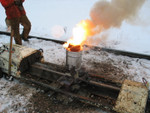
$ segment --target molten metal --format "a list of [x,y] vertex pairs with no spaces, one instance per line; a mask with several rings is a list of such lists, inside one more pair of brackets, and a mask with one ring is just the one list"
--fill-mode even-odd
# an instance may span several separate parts
[[93,30],[93,28],[95,28],[94,24],[89,20],[82,20],[79,24],[78,23],[74,29],[73,27],[73,35],[63,46],[69,51],[81,51],[83,50],[82,46],[85,45],[89,37],[94,35],[95,33]]
[[79,45],[72,45],[70,43],[67,49],[69,51],[73,52],[77,52],[81,51],[81,46]]

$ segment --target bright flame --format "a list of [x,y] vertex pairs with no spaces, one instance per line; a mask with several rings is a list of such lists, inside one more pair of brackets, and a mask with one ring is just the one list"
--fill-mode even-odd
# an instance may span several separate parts
[[68,42],[63,45],[68,51],[71,51],[69,47],[68,49],[69,45],[73,46],[77,46],[80,45],[80,52],[83,48],[82,47],[85,43],[88,37],[94,35],[94,32],[91,30],[96,27],[95,26],[90,20],[83,20],[78,24],[76,26],[73,30],[73,37],[67,41]]

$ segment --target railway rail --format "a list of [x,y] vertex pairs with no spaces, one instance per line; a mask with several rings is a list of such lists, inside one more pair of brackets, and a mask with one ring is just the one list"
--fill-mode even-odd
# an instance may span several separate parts
[[[84,72],[83,70],[78,73],[79,74],[79,78],[74,79],[73,77],[68,71],[65,67],[49,63],[45,64],[41,63],[36,63],[32,65],[30,69],[27,73],[22,73],[22,77],[19,79],[27,82],[28,82],[32,84],[36,84],[36,85],[44,87],[55,92],[52,94],[59,93],[60,93],[68,96],[74,99],[77,99],[82,102],[88,104],[102,109],[108,112],[113,113],[118,113],[113,110],[117,99],[122,85],[122,82],[113,80],[114,79],[107,78],[103,76],[97,75],[92,74]],[[147,106],[145,110],[145,113],[149,113],[150,111],[150,101],[148,101],[147,104]]]
[[[99,51],[104,51],[116,54],[117,55],[130,56],[128,57],[139,58],[146,59],[150,60],[150,55],[143,54],[132,52],[120,50],[113,49],[100,47],[96,46],[93,46],[92,50],[93,49]],[[31,35],[27,37],[30,39],[34,38],[32,39],[36,38],[34,39],[39,39],[47,41],[51,41],[59,44],[64,44],[65,42],[66,41],[52,39],[43,37],[33,36],[31,36]],[[10,36],[10,33],[4,31],[0,31],[0,35],[5,35]],[[86,46],[88,46],[87,44]]]
[[[55,92],[55,93],[59,93],[70,96],[71,97],[87,104],[89,104],[93,106],[99,107],[107,111],[112,113],[116,113],[113,109],[120,91],[122,84],[122,82],[116,81],[109,78],[107,78],[102,75],[95,75],[90,73],[86,73],[83,68],[77,73],[79,77],[78,78],[74,78],[74,70],[70,70],[73,72],[71,72],[65,67],[54,64],[48,63],[42,63],[36,62],[35,64],[31,65],[30,69],[28,71],[21,74],[21,78],[18,79],[20,80],[31,83],[36,84],[45,87]],[[113,53],[118,55],[122,55],[131,57],[136,58],[141,58],[150,60],[150,56],[142,54],[125,51],[110,49],[106,48],[94,47],[92,48],[96,51],[105,51]],[[33,36],[29,36],[29,38],[35,38],[43,40],[52,41],[63,45],[64,41],[57,40],[39,37]],[[145,112],[148,113],[150,112],[150,100],[148,100],[147,105]],[[10,33],[6,32],[0,31],[0,34],[10,36]]]
[[109,111],[113,113],[116,113],[113,109],[121,87],[121,82],[115,82],[112,80],[99,75],[87,74],[89,73],[83,72],[84,71],[77,73],[79,74],[79,78],[74,79],[73,77],[68,71],[65,67],[60,66],[53,64],[48,64],[37,63],[33,64],[28,72],[29,73],[23,73],[21,78],[20,79],[24,81],[36,84],[47,88],[55,92],[59,93],[72,97],[72,98],[80,100],[80,101],[93,106],[99,107],[107,111]]

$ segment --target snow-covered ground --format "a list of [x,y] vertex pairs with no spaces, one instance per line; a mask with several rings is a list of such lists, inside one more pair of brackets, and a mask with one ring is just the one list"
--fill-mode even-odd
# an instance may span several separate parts
[[[97,0],[43,0],[26,0],[24,4],[27,14],[27,15],[30,20],[32,24],[32,29],[30,35],[38,36],[47,37],[59,40],[66,40],[71,37],[73,27],[82,20],[90,18],[89,13],[92,7]],[[111,28],[99,35],[105,37],[98,45],[105,47],[113,48],[121,50],[124,50],[141,53],[150,55],[150,35],[149,37],[150,29],[150,12],[149,14],[150,8],[150,0],[146,0],[146,1],[139,13],[138,17],[134,24],[129,23],[124,20],[120,28]],[[145,77],[150,83],[150,61],[148,60],[132,58],[121,56],[117,56],[113,54],[103,53],[104,55],[103,57],[99,57],[101,53],[90,50],[83,55],[83,65],[89,69],[93,66],[89,64],[92,62],[96,62],[96,63],[112,61],[115,63],[111,64],[117,67],[117,68],[121,68],[126,75],[131,75],[126,78],[141,82],[142,82],[142,77]],[[1,78],[0,83],[0,112],[5,112],[5,110],[10,113],[11,111],[12,113],[19,112],[15,109],[19,109],[19,111],[22,111],[24,106],[28,103],[28,99],[35,93],[35,89],[29,88],[29,91],[24,95],[12,94],[8,91],[17,85],[18,85],[18,82],[13,82],[11,83]],[[23,45],[26,46],[37,49],[42,48],[44,51],[44,55],[45,61],[62,65],[65,65],[65,50],[61,45],[51,42],[40,40],[34,39],[30,39],[29,43],[23,41]],[[6,18],[4,10],[2,6],[0,6],[0,31],[5,31],[7,30],[4,19]],[[0,35],[0,46],[5,43],[9,43],[9,36]],[[68,31],[64,32],[64,28]],[[24,87],[22,85],[18,88]]]
[[19,111],[22,112],[26,112],[26,110],[25,106],[29,103],[28,101],[30,98],[36,91],[34,88],[29,87],[24,84],[17,82],[19,81],[11,82],[10,82],[4,79],[0,79],[0,112],[3,113],[18,113]]
[[[88,50],[83,52],[83,57],[82,66],[84,67],[91,72],[95,73],[99,73],[107,76],[108,77],[112,78],[115,80],[119,80],[121,81],[125,79],[128,79],[136,81],[141,82],[143,77],[147,79],[149,83],[150,81],[150,61],[144,59],[132,58],[124,56],[118,56],[110,53],[99,51],[92,50]],[[1,88],[0,97],[0,112],[2,111],[6,111],[14,113],[14,112],[18,113],[20,111],[26,111],[27,108],[25,106],[29,104],[29,100],[32,95],[37,92],[35,89],[31,88],[28,87],[29,92],[25,91],[26,87],[23,85],[19,86],[20,91],[16,91],[18,87],[16,88],[17,83],[11,82],[11,83],[1,78],[0,83],[0,90]],[[65,65],[66,57],[65,51],[66,51],[62,45],[54,43],[55,42],[46,41],[35,39],[30,39],[30,43],[24,42],[23,41],[23,45],[29,47],[33,48],[38,49],[42,48],[44,51],[44,57],[45,61],[58,64],[61,65]],[[0,41],[4,40],[4,38],[6,42],[9,42],[9,38],[10,37],[1,35],[0,37]],[[15,96],[13,95],[12,97],[12,92],[14,90]],[[24,95],[20,95],[20,93],[25,93]],[[9,91],[10,89],[14,89],[13,90]],[[108,69],[108,74],[107,72]],[[13,102],[15,101],[16,103]]]

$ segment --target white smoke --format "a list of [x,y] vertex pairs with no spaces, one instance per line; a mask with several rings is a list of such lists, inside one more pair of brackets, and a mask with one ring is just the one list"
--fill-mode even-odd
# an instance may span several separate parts
[[51,31],[51,35],[56,38],[61,38],[66,32],[66,28],[62,26],[58,25],[56,25],[52,27]]
[[101,26],[103,26],[104,29],[107,29],[111,27],[120,27],[122,23],[124,20],[133,21],[136,17],[138,13],[139,10],[145,1],[146,0],[110,0],[112,1],[99,0],[93,7],[90,13],[91,18],[94,24]]

